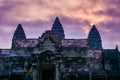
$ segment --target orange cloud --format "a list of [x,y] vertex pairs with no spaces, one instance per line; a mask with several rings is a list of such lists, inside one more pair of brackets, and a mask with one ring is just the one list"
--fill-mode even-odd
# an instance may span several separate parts
[[[45,25],[44,25],[38,22],[44,21],[42,22],[52,22],[51,19],[53,19],[53,15],[55,18],[56,16],[65,17],[71,20],[71,21],[66,24],[67,21],[63,22],[65,25],[65,27],[67,35],[68,36],[72,35],[73,37],[78,36],[78,38],[81,31],[82,33],[82,35],[87,35],[91,27],[90,24],[92,23],[96,25],[98,29],[102,32],[112,33],[112,32],[116,33],[116,31],[120,28],[115,28],[117,29],[111,27],[111,30],[110,28],[106,28],[106,26],[111,26],[109,25],[101,25],[102,23],[106,23],[112,21],[119,22],[120,20],[119,16],[120,12],[118,8],[120,3],[120,1],[118,0],[79,0],[40,0],[8,0],[0,0],[0,14],[1,12],[0,19],[1,20],[0,24],[7,24],[11,23],[12,24],[23,23],[27,24],[27,23],[31,25],[30,23],[32,23],[37,22],[37,26],[40,26],[40,27],[36,29],[31,31],[31,32],[34,32],[33,35],[30,33],[30,31],[27,26],[27,28],[24,29],[28,30],[27,34],[31,34],[32,36],[32,38],[34,34],[35,36],[35,32],[40,32],[39,30],[43,31],[47,28],[48,30],[48,25]],[[5,27],[0,26],[0,29],[5,33],[13,32],[14,28],[8,29],[9,24],[8,26],[4,25]],[[41,29],[41,25],[43,29],[43,25],[44,26],[44,30],[42,30]],[[116,35],[111,35],[117,37],[118,35],[114,34]],[[104,34],[108,36],[110,35],[106,34]],[[31,26],[35,27],[34,25]],[[119,25],[118,23],[117,27]],[[78,33],[76,32],[77,30],[78,32]],[[77,20],[77,24],[76,22]],[[49,26],[51,26],[50,24]]]
[[[103,10],[103,12],[105,8],[104,3],[105,2],[100,1],[96,1],[93,3],[94,0],[66,0],[57,1],[55,0],[47,0],[41,1],[37,0],[33,1],[32,0],[29,0],[21,2],[17,1],[19,2],[16,1],[16,3],[14,2],[15,7],[13,8],[11,12],[7,13],[7,15],[15,19],[29,21],[41,19],[42,20],[49,20],[49,17],[53,15],[59,15],[57,16],[61,15],[61,14],[71,18],[76,18],[81,19],[88,20],[92,23],[97,23],[105,20],[109,18],[105,16],[102,16],[104,15],[98,16],[93,14],[94,12]],[[12,1],[11,4],[13,3]]]

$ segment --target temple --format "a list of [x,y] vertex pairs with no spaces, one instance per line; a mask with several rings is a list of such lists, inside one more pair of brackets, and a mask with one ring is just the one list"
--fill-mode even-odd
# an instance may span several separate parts
[[114,49],[104,49],[102,46],[102,40],[99,31],[95,25],[93,25],[89,33],[87,38],[83,39],[69,39],[65,38],[64,30],[59,18],[57,16],[52,26],[51,30],[46,30],[42,35],[37,38],[26,38],[26,36],[23,28],[21,24],[18,25],[16,30],[15,31],[13,36],[11,48],[9,49],[0,49],[0,80],[119,80],[120,78],[120,54],[117,44]]
[[65,36],[63,28],[61,23],[58,17],[57,16],[54,22],[52,27],[52,31],[53,31],[57,34],[63,39],[65,38]]
[[14,36],[13,34],[13,39],[26,39],[26,36],[23,29],[21,24],[20,23],[15,31]]
[[99,49],[97,50],[102,49],[102,42],[101,37],[96,27],[94,26],[96,25],[93,25],[88,35],[89,47],[91,49]]

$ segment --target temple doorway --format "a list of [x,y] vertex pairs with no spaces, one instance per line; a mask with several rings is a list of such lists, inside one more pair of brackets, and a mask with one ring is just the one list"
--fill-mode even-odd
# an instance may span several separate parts
[[53,64],[40,64],[39,68],[39,72],[40,76],[39,74],[39,80],[55,80],[55,65]]
[[47,70],[42,70],[42,80],[56,80],[53,78],[55,78],[54,74],[55,76],[55,71],[51,69],[45,69]]

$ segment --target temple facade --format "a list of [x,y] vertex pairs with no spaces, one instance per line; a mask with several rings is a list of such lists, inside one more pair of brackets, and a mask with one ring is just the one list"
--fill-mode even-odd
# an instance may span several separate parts
[[11,48],[9,49],[0,49],[0,80],[119,80],[120,76],[120,53],[117,45],[115,49],[103,49],[102,44],[102,42],[100,34],[95,25],[93,25],[89,33],[87,38],[83,39],[66,39],[65,36],[63,27],[58,17],[57,16],[52,26],[51,30],[46,30],[40,37],[36,38],[26,38],[25,32],[21,24],[18,25],[15,31],[13,36]]

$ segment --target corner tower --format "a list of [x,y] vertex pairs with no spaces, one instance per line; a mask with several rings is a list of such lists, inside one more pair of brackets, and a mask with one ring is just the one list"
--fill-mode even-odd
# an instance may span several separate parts
[[59,35],[63,40],[65,37],[64,31],[61,23],[58,17],[57,16],[52,26],[52,31],[53,31]]
[[91,49],[99,49],[97,50],[102,49],[103,49],[102,44],[102,42],[100,34],[95,25],[93,25],[88,35],[89,47]]
[[117,46],[116,44],[116,48],[115,48],[118,53],[119,51],[118,44]]
[[14,39],[26,39],[26,36],[21,24],[18,24],[18,25],[14,33],[13,38]]

